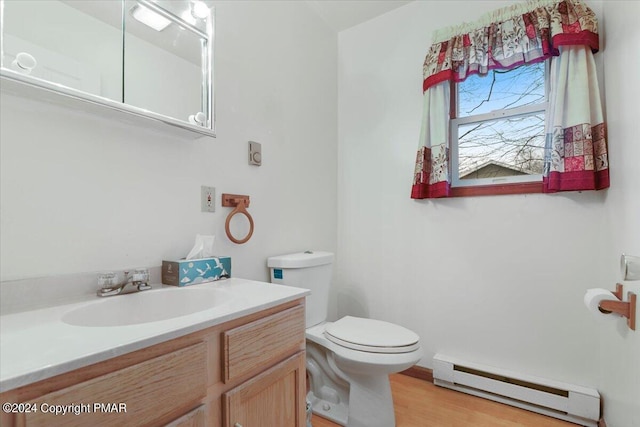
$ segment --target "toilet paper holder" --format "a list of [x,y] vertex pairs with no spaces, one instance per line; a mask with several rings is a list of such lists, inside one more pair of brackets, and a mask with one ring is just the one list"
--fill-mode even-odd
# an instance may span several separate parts
[[598,307],[600,311],[606,314],[615,313],[627,318],[627,324],[630,329],[635,331],[636,319],[636,302],[637,298],[636,294],[632,292],[628,292],[628,301],[622,301],[623,291],[623,285],[618,283],[615,291],[611,292],[619,301],[601,301]]

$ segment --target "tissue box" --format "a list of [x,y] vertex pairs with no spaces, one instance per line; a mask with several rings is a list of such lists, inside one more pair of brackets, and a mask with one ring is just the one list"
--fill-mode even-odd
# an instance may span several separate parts
[[161,280],[163,284],[172,285],[181,287],[191,285],[208,282],[231,277],[231,257],[220,256],[220,257],[171,261],[163,261]]

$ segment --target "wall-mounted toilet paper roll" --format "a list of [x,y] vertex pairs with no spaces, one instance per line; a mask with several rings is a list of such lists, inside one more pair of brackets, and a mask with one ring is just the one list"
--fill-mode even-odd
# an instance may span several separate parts
[[599,288],[595,288],[587,290],[587,291],[584,297],[584,304],[593,315],[598,319],[602,321],[614,321],[621,317],[620,314],[604,312],[599,308],[599,304],[603,301],[619,301],[613,293],[605,289]]

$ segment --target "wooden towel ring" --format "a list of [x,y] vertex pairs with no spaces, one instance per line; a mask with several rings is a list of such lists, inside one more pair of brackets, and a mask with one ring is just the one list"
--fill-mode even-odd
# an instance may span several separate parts
[[[249,196],[226,194],[222,194],[222,207],[235,207],[235,209],[226,217],[225,230],[227,236],[233,243],[240,244],[246,243],[252,236],[254,229],[254,222],[252,217],[247,210],[249,203]],[[250,226],[248,234],[243,238],[239,239],[233,236],[229,227],[232,217],[239,213],[245,215],[249,222]]]

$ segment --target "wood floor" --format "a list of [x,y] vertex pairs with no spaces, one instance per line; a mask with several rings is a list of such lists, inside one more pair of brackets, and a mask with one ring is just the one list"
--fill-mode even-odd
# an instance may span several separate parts
[[[473,396],[436,386],[426,381],[399,374],[390,376],[395,409],[396,427],[540,427],[576,427],[576,425],[553,418]],[[312,419],[313,427],[339,427],[338,425],[318,416],[314,415]]]

